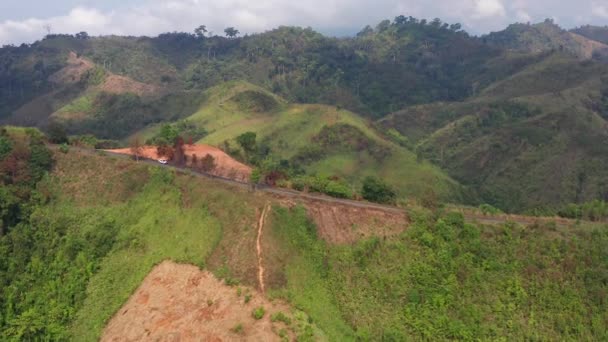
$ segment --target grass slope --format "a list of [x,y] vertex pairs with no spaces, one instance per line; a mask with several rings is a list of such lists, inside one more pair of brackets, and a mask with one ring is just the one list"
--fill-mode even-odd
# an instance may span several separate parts
[[[344,125],[356,131],[367,144],[376,146],[387,155],[380,157],[363,147],[353,146],[344,146],[340,150],[332,151],[320,159],[306,162],[304,167],[308,173],[315,173],[326,176],[338,176],[346,179],[357,186],[365,176],[374,175],[379,176],[395,187],[402,197],[413,196],[419,197],[430,192],[443,199],[454,199],[459,187],[438,169],[428,163],[418,161],[414,153],[380,136],[366,120],[347,110],[325,105],[299,104],[290,104],[261,88],[245,82],[229,82],[205,91],[202,108],[186,119],[211,132],[199,142],[223,147],[226,141],[236,147],[235,137],[248,131],[256,132],[259,141],[270,147],[272,155],[280,159],[291,160],[311,146],[316,145],[324,128]],[[143,134],[150,135],[155,129],[146,129]]]

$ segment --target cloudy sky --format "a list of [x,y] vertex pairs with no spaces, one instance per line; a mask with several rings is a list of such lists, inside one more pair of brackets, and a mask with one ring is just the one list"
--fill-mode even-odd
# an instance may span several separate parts
[[92,35],[116,34],[125,35],[154,35],[169,31],[190,31],[202,23],[218,34],[227,26],[234,26],[243,33],[259,32],[281,25],[310,26],[326,34],[340,35],[353,34],[367,24],[375,24],[381,20],[401,14],[430,19],[438,17],[449,23],[461,22],[464,28],[472,34],[481,34],[502,29],[511,22],[535,22],[551,18],[564,27],[569,28],[585,24],[608,25],[608,0],[299,0],[142,0],[0,0],[0,45],[36,41],[46,33],[44,27],[50,26],[53,33],[74,33],[85,30]]

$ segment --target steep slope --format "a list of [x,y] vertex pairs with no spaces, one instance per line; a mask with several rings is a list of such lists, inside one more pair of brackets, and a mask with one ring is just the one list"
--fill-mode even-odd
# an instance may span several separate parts
[[507,210],[518,210],[555,207],[568,202],[583,202],[598,198],[603,200],[608,194],[605,182],[608,152],[605,148],[608,138],[606,115],[606,80],[608,67],[601,63],[575,61],[561,54],[552,54],[539,63],[487,88],[478,96],[462,103],[441,103],[410,108],[391,116],[379,123],[386,129],[394,128],[415,142],[419,153],[445,168],[456,179],[477,189],[484,200]]

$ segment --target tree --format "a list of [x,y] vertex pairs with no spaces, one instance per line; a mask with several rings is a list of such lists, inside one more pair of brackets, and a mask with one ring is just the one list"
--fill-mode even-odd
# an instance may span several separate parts
[[258,168],[254,168],[250,176],[250,180],[253,186],[253,189],[255,189],[256,185],[260,182],[262,175],[261,170]]
[[237,142],[243,149],[246,153],[250,153],[255,151],[256,145],[256,133],[252,132],[245,132],[236,138]]
[[50,142],[56,144],[61,144],[68,143],[68,139],[66,131],[63,125],[55,121],[52,121],[48,126],[47,130],[48,132],[48,137]]
[[206,25],[201,25],[194,30],[194,31],[196,35],[199,39],[203,39],[208,31],[206,27]]
[[76,39],[84,40],[89,39],[89,36],[87,32],[81,31],[83,32],[80,32],[75,35]]
[[178,136],[175,140],[174,149],[174,157],[173,159],[176,165],[180,166],[184,164],[186,160],[185,155],[184,145],[184,141],[182,137]]
[[206,154],[201,160],[200,164],[201,168],[201,171],[206,172],[208,172],[207,173],[212,171],[216,168],[216,164],[215,159],[212,155],[208,154]]
[[130,148],[131,154],[135,157],[136,161],[139,161],[139,158],[142,156],[143,152],[143,147],[140,136],[135,136],[130,142]]
[[362,193],[363,198],[369,201],[386,204],[393,203],[395,199],[396,195],[393,189],[381,180],[375,177],[369,177],[365,178],[363,182]]
[[240,32],[233,27],[229,27],[224,30],[224,31],[227,37],[232,38],[237,37]]

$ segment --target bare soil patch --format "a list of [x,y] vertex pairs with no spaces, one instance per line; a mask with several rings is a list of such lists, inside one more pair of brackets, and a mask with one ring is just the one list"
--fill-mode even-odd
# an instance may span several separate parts
[[105,79],[103,83],[99,86],[99,90],[109,93],[115,94],[132,93],[136,94],[140,96],[147,96],[154,95],[160,92],[160,88],[155,85],[142,83],[134,80],[128,77],[113,74],[109,74]]
[[[191,161],[192,155],[196,155],[199,160],[208,154],[214,157],[216,166],[210,173],[214,175],[239,181],[249,181],[252,169],[248,166],[239,162],[231,157],[223,151],[213,146],[200,144],[196,144],[192,145],[185,145],[184,147],[185,153],[188,159],[188,165]],[[151,159],[157,159],[159,158],[156,147],[152,146],[145,146],[142,150],[141,156]],[[107,151],[117,153],[123,154],[133,155],[132,151],[128,148]]]
[[582,36],[575,33],[569,33],[573,38],[580,46],[580,51],[581,57],[588,59],[592,58],[594,53],[598,52],[604,55],[608,55],[608,45],[587,38]]
[[[409,220],[405,212],[400,212],[388,211],[380,209],[356,207],[338,203],[331,203],[307,199],[298,201],[301,204],[307,209],[308,214],[316,225],[318,236],[328,242],[336,244],[350,244],[362,239],[373,237],[387,237],[396,235],[404,231],[409,226]],[[282,200],[281,204],[291,207],[298,203],[291,200]]]
[[68,56],[68,65],[55,73],[49,77],[49,81],[58,84],[70,84],[75,83],[80,81],[83,75],[89,70],[93,68],[95,64],[91,61],[87,59],[80,57],[74,52],[70,52]]
[[[282,303],[270,302],[254,289],[241,287],[241,295],[237,295],[237,288],[227,286],[208,272],[191,265],[182,265],[169,261],[165,261],[153,269],[129,300],[113,317],[104,330],[101,341],[236,341],[281,341],[276,331],[285,327],[283,323],[277,322],[273,323],[270,319],[271,314],[280,311],[288,313],[290,308]],[[257,320],[252,317],[252,311],[261,306],[267,309],[263,319]],[[243,300],[246,293],[252,296],[248,304]]]

